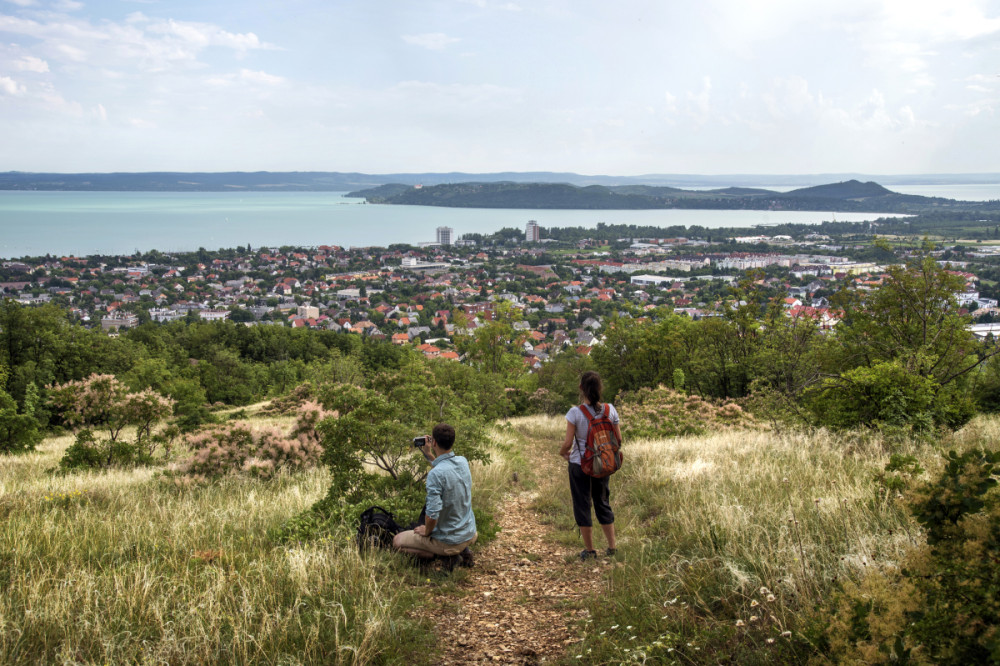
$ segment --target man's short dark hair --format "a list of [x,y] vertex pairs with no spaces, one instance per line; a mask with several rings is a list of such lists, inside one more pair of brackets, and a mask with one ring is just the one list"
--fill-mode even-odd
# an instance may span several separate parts
[[454,443],[456,435],[455,430],[452,426],[444,423],[440,423],[433,428],[432,436],[437,446],[444,450],[450,450]]

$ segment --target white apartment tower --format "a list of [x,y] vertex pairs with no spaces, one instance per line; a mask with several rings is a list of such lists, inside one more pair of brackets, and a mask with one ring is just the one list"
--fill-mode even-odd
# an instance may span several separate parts
[[436,229],[436,242],[440,245],[451,245],[453,236],[453,228],[443,226]]
[[540,241],[540,233],[541,229],[537,222],[533,220],[529,220],[526,226],[525,235],[526,242],[536,242]]

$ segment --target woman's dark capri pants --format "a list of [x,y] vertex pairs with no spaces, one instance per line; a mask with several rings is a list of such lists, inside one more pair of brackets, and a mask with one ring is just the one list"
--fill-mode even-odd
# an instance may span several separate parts
[[594,512],[600,525],[614,524],[614,514],[610,506],[609,477],[595,478],[588,475],[583,472],[580,464],[570,463],[569,468],[570,487],[576,524],[581,527],[592,527],[591,502],[593,502]]

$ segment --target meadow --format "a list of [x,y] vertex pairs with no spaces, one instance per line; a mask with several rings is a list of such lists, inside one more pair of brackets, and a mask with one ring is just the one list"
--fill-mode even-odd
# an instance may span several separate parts
[[[326,537],[302,543],[282,543],[274,536],[285,521],[308,508],[327,491],[328,472],[322,468],[265,480],[236,477],[181,488],[159,477],[157,467],[61,475],[50,473],[72,437],[48,438],[35,453],[0,458],[0,664],[124,663],[149,664],[240,663],[434,663],[430,626],[417,610],[432,593],[461,596],[460,582],[478,571],[426,577],[387,553],[359,557],[350,524],[338,526]],[[625,468],[611,480],[620,545],[618,558],[602,571],[604,594],[585,602],[592,612],[565,658],[574,663],[718,663],[795,663],[824,660],[818,646],[823,627],[822,609],[840,580],[860,578],[868,569],[892,567],[922,536],[881,474],[891,451],[914,456],[931,473],[940,466],[938,450],[997,440],[1000,422],[981,416],[946,441],[888,440],[872,435],[737,430],[697,436],[627,441]],[[474,465],[477,508],[498,511],[514,473],[534,492],[538,519],[556,527],[555,539],[567,549],[566,567],[574,567],[579,546],[564,475],[539,474],[538,456],[552,456],[565,428],[561,416],[516,418],[493,429],[492,465]]]
[[[980,416],[959,432],[940,440],[887,438],[873,433],[784,432],[750,429],[668,439],[626,441],[625,466],[612,480],[611,502],[616,514],[619,553],[605,578],[605,593],[589,605],[592,621],[580,627],[580,642],[570,649],[569,659],[578,663],[833,663],[824,654],[830,615],[835,612],[841,583],[858,580],[873,571],[892,571],[910,549],[923,542],[923,533],[903,505],[902,496],[884,471],[892,453],[912,456],[927,470],[911,481],[930,478],[944,465],[940,451],[983,446],[995,449],[1000,422]],[[535,505],[543,520],[557,526],[560,540],[571,553],[580,547],[564,478],[543,480]],[[544,454],[564,429],[562,420],[534,417],[518,421],[515,427],[524,434],[529,456]],[[602,549],[601,537],[595,535],[595,546]]]

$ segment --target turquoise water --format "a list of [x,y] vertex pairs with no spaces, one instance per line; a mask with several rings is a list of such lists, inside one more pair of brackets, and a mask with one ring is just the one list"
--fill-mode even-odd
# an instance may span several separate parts
[[467,233],[491,233],[507,226],[523,230],[527,220],[536,220],[543,228],[572,226],[595,227],[599,222],[659,226],[747,227],[788,222],[810,224],[827,220],[858,221],[877,219],[877,214],[706,210],[649,210],[623,211],[589,210],[459,209],[412,206],[369,205],[360,200],[345,198],[342,193],[314,192],[248,193],[68,192],[0,191],[0,258],[47,255],[127,254],[155,249],[167,252],[242,246],[318,245],[365,246],[434,241],[437,226],[453,227],[456,239]]

